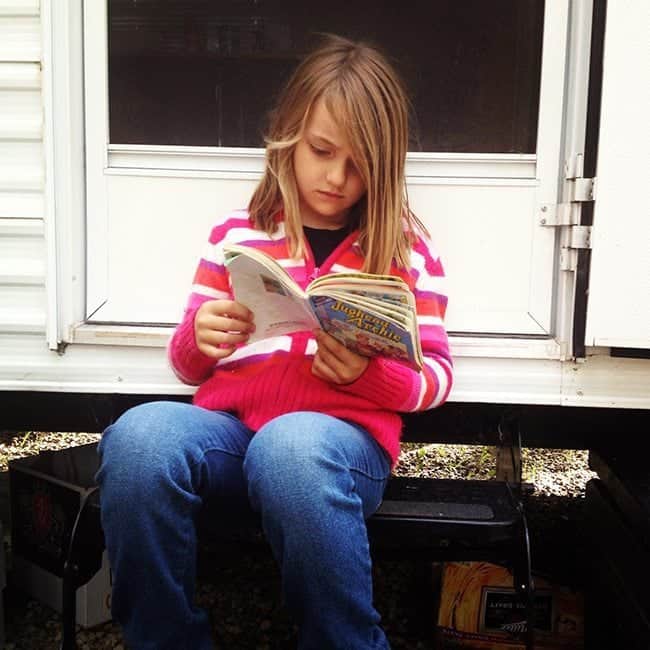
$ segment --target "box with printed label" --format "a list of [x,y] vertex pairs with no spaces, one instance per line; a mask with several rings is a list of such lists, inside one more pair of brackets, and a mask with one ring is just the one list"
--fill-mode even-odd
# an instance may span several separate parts
[[[525,650],[526,616],[525,604],[513,588],[512,573],[504,567],[486,562],[449,562],[444,565],[442,572],[442,586],[436,633],[436,649],[443,650]],[[555,584],[539,576],[535,576],[534,605],[534,622],[535,648],[542,650],[582,650],[584,646],[584,608],[582,595],[566,587]]]

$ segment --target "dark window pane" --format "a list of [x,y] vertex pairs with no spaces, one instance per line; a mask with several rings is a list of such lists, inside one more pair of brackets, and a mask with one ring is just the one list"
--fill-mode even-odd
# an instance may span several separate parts
[[316,32],[328,32],[375,42],[390,56],[408,84],[414,109],[412,151],[534,153],[536,140],[544,0],[434,0],[418,2],[332,0],[326,4],[292,0],[109,0],[109,26],[110,142],[122,144],[195,145],[261,147],[266,115],[277,91],[303,53],[310,48]]

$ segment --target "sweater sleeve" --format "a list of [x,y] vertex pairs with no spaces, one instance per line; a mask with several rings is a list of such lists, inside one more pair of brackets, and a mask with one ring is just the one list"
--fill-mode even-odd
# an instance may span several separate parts
[[364,397],[392,410],[403,412],[421,411],[440,406],[447,399],[453,383],[453,366],[444,320],[447,304],[447,297],[444,287],[444,271],[439,258],[433,251],[428,241],[421,236],[413,247],[411,275],[414,279],[414,288],[418,325],[424,361],[422,370],[418,372],[397,361],[380,357],[373,358],[364,373],[353,383],[339,387],[340,390]]
[[191,290],[182,319],[174,331],[167,348],[168,360],[177,377],[185,383],[197,385],[201,383],[211,376],[216,360],[204,355],[197,347],[194,330],[194,321],[199,307],[208,300],[221,299],[230,299],[231,296],[223,252],[223,239],[229,228],[233,226],[233,219],[226,219],[213,228],[203,254],[200,258],[195,272]]

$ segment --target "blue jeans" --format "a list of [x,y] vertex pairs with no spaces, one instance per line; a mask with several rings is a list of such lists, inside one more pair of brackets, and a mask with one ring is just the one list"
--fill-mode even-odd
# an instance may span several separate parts
[[264,532],[280,567],[285,601],[299,626],[300,649],[384,649],[389,647],[373,605],[371,562],[365,520],[379,507],[391,466],[385,453],[367,432],[356,425],[316,412],[296,412],[276,418],[254,434],[232,415],[174,402],[153,402],[133,408],[105,431],[99,446],[101,464],[96,477],[101,490],[101,515],[113,577],[112,611],[130,650],[203,650],[213,647],[207,614],[193,605],[196,573],[196,518],[203,505],[219,504],[249,512],[251,507],[260,513]]

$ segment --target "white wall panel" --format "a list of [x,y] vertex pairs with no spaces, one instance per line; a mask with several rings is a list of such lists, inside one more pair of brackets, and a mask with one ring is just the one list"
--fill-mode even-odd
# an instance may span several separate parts
[[[583,363],[565,364],[562,369],[563,376],[562,405],[569,406],[650,409],[649,361],[644,359],[614,358],[609,356],[607,348],[597,348]],[[639,430],[639,434],[645,433]]]
[[[0,220],[0,285],[20,285],[43,286],[45,282],[45,244],[42,234],[42,228],[22,228],[10,229],[3,226],[3,220]],[[40,226],[40,222],[34,222],[35,225]],[[14,224],[19,221],[11,219]]]
[[181,384],[169,368],[164,349],[98,345],[70,345],[63,356],[47,349],[42,335],[23,335],[0,335],[0,389],[36,390],[78,392],[129,392],[144,394],[191,394],[196,388]]
[[18,90],[6,90],[0,90],[0,139],[7,140],[40,140],[42,136],[42,128],[43,124],[41,98],[40,91]]
[[38,16],[39,12],[40,2],[39,0],[0,0],[0,16]]
[[38,16],[12,16],[0,14],[0,61],[11,62],[30,62],[39,61],[41,55],[40,22]]
[[[0,335],[7,332],[18,333],[45,333],[45,308],[46,301],[45,288],[41,286],[35,286],[24,284],[5,284],[0,286]],[[44,340],[42,349],[46,349]]]
[[[108,257],[109,296],[105,305],[92,317],[91,321],[175,323],[180,319],[190,288],[195,268],[216,218],[230,210],[245,207],[255,184],[254,180],[196,179],[160,177],[148,178],[133,176],[109,175],[106,182],[114,198],[109,206],[107,233],[102,243],[112,253]],[[89,251],[89,255],[102,259],[100,249]],[[223,205],[231,206],[225,211]]]
[[22,219],[42,219],[44,208],[44,200],[42,192],[12,192],[0,191],[0,220],[5,218]]
[[42,191],[44,182],[43,155],[42,145],[40,141],[5,142],[0,141],[0,192],[6,191],[17,192],[25,191],[29,192]]
[[436,179],[436,185],[414,184],[409,185],[409,197],[412,208],[430,230],[436,248],[440,251],[445,269],[450,300],[446,322],[449,331],[460,332],[545,334],[545,330],[530,316],[531,284],[551,286],[552,276],[549,259],[542,267],[536,266],[531,251],[535,237],[549,235],[539,228],[534,218],[537,193],[536,182],[527,180],[518,181],[479,179],[472,184],[456,179]]
[[[0,61],[0,220],[8,218],[21,219],[42,219],[44,214],[43,192],[44,182],[44,157],[42,141],[42,111],[40,89],[41,76],[39,63],[20,63]],[[0,4],[0,17],[4,6]]]
[[593,249],[588,308],[586,345],[650,348],[650,200],[648,192],[648,147],[650,143],[650,126],[647,118],[650,113],[650,4],[645,0],[632,0],[624,3],[608,2],[604,55],[603,88],[592,245]]
[[0,62],[0,89],[33,89],[38,90],[40,87],[40,64],[27,62],[26,63]]
[[43,352],[47,349],[43,338],[46,320],[46,258],[43,223],[44,213],[44,185],[43,112],[41,89],[41,32],[38,0],[0,0],[0,347],[6,348],[0,356],[3,364],[8,357],[6,346],[13,345],[23,336],[39,336]]

